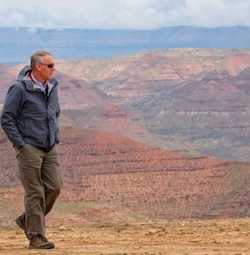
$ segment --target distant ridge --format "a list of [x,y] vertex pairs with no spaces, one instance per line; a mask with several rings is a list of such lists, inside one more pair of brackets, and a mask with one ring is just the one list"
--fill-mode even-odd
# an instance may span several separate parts
[[1,47],[0,58],[0,63],[12,65],[22,62],[27,61],[30,54],[38,49],[45,49],[53,52],[55,58],[62,59],[77,60],[83,58],[100,58],[105,57],[123,56],[150,50],[176,48],[203,48],[240,49],[249,48],[250,34],[250,27],[231,27],[209,28],[204,28],[184,26],[170,27],[154,30],[102,30],[80,29],[73,29],[69,28],[61,29],[27,28],[0,28],[0,43]]

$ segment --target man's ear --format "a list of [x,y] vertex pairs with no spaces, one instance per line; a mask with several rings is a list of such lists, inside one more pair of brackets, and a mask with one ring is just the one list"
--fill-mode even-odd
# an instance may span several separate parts
[[35,67],[34,68],[39,71],[41,71],[43,67],[42,66],[40,63],[36,63]]

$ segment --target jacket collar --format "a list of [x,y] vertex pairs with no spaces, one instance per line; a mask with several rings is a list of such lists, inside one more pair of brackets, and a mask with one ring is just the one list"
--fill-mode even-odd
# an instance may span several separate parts
[[[26,89],[30,91],[39,91],[41,90],[39,86],[34,83],[33,83],[32,79],[31,79],[29,74],[31,73],[31,68],[29,66],[25,66],[20,72],[17,80],[20,81],[24,82]],[[57,86],[57,82],[56,79],[52,78],[51,80],[47,81],[49,92],[50,92],[53,87]]]

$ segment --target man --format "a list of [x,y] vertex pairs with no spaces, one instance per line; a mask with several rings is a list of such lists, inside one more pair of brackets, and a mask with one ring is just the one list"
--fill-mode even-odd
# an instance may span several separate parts
[[15,148],[18,164],[20,177],[25,193],[24,200],[25,212],[16,219],[16,223],[24,230],[27,237],[30,241],[29,248],[46,249],[54,248],[54,244],[45,238],[45,217],[52,208],[60,193],[62,183],[58,149],[59,138],[58,119],[60,110],[59,106],[57,88],[57,81],[52,77],[55,70],[52,56],[49,52],[43,51],[37,51],[30,57],[30,66],[24,67],[20,73],[16,82],[8,90],[2,112],[1,119],[1,125],[4,131]]

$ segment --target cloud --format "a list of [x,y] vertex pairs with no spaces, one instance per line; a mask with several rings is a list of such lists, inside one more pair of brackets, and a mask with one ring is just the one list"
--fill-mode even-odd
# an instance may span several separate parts
[[155,29],[168,26],[191,26],[210,27],[233,26],[250,26],[250,2],[246,0],[155,0],[69,0],[52,1],[50,0],[14,0],[8,1],[4,0],[0,0],[0,27],[30,27],[59,28],[70,27],[74,28],[107,29]]
[[[173,23],[177,24],[181,21],[186,25],[194,26],[211,27],[234,26],[250,26],[250,15],[248,11],[250,7],[250,2],[242,0],[219,0],[215,1],[203,0],[186,0],[185,5],[177,7],[169,16]],[[180,19],[179,17],[183,17]]]

